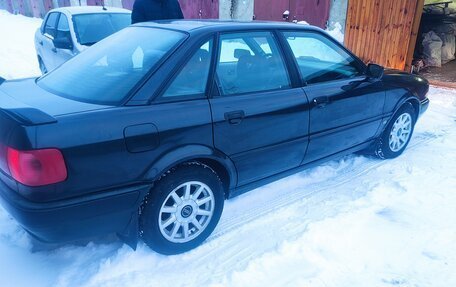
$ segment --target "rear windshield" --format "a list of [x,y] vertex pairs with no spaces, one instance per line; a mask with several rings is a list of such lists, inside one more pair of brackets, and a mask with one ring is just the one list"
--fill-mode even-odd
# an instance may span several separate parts
[[185,33],[162,29],[139,27],[129,27],[111,36],[89,48],[37,81],[39,86],[51,92],[60,96],[80,101],[99,104],[112,105],[118,105],[152,68],[169,53],[170,53],[187,37]]
[[114,33],[119,31],[124,28],[130,25],[131,21],[131,14],[127,13],[96,13],[94,14],[82,14],[72,16],[73,20],[75,33],[79,43],[83,45],[92,45]]

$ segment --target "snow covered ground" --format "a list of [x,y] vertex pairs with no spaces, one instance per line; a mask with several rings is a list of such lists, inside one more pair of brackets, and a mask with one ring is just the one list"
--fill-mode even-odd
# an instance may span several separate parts
[[[456,90],[430,88],[431,107],[418,123],[410,146],[399,159],[385,161],[354,155],[316,167],[261,188],[227,202],[220,224],[204,245],[186,254],[166,257],[152,252],[142,243],[135,252],[119,242],[91,243],[87,247],[68,246],[52,251],[32,253],[29,238],[0,206],[0,287],[45,286],[282,286],[335,286],[339,287],[392,286],[406,287],[417,286],[456,286]],[[33,34],[41,20],[10,15],[0,10],[0,76],[11,79],[39,74],[33,46]]]
[[28,77],[40,75],[40,71],[37,63],[37,59],[34,44],[34,35],[36,30],[40,27],[42,20],[37,18],[31,18],[20,15],[13,15],[4,10],[0,10],[0,75],[2,77],[8,79]]

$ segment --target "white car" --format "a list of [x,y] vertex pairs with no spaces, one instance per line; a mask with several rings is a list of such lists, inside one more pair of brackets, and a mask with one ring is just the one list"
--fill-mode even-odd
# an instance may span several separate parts
[[42,26],[35,32],[35,47],[41,72],[44,74],[56,68],[66,61],[83,51],[88,47],[131,24],[131,11],[121,8],[94,6],[82,6],[80,7],[64,7],[50,10],[45,17]]

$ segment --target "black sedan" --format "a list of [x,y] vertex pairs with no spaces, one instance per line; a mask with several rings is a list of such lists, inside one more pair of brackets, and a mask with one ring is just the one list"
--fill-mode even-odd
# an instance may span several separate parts
[[411,138],[416,121],[428,106],[428,82],[420,77],[397,71],[386,71],[378,65],[366,65],[350,52],[318,28],[284,23],[244,23],[213,21],[169,21],[157,23],[140,23],[125,29],[96,44],[50,73],[40,78],[4,82],[0,87],[0,198],[4,206],[35,240],[46,243],[60,243],[114,233],[135,249],[139,237],[155,251],[166,254],[185,252],[201,244],[211,233],[219,220],[226,199],[322,162],[360,151],[370,152],[381,158],[395,158],[403,152]]

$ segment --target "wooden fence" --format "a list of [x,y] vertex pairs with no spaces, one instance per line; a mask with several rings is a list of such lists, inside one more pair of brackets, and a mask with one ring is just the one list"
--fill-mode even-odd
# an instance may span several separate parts
[[349,0],[347,15],[345,39],[345,45],[350,49],[364,61],[377,63],[386,67],[404,70],[410,70],[410,66],[413,54],[424,2],[424,0]]

